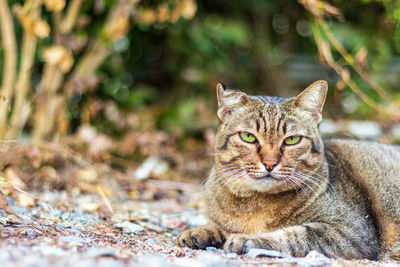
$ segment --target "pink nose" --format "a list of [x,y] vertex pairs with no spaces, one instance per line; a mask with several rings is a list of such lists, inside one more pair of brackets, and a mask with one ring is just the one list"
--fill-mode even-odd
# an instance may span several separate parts
[[275,161],[264,161],[263,163],[266,168],[268,171],[272,171],[277,165],[277,162]]

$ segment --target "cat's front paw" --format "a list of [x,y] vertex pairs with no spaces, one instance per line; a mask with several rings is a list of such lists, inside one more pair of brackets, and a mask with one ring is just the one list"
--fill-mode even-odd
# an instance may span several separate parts
[[193,229],[184,231],[178,236],[176,242],[178,246],[185,247],[189,247],[193,249],[203,249],[210,246],[215,247],[220,247],[223,242],[223,238],[222,234],[218,230],[211,226],[205,225],[207,226],[203,226],[197,227]]
[[259,240],[248,235],[238,234],[231,234],[227,239],[224,246],[224,251],[227,252],[232,252],[236,253],[241,254],[247,253],[251,248],[263,248],[263,246]]

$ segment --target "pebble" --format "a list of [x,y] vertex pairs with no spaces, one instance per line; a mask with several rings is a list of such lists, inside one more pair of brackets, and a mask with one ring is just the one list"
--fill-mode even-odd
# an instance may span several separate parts
[[348,130],[353,134],[361,138],[364,138],[375,139],[381,135],[382,135],[382,130],[379,124],[374,122],[366,121],[352,121],[348,123]]
[[114,249],[110,248],[89,248],[86,253],[88,257],[98,257],[111,256],[115,256],[116,251]]
[[313,250],[309,252],[305,258],[312,259],[318,259],[329,260],[329,258],[322,254],[314,250]]
[[37,233],[36,232],[29,229],[27,229],[25,233],[27,237],[32,238],[36,237],[37,235]]
[[160,255],[156,254],[151,254],[153,255],[147,254],[137,258],[136,263],[134,266],[137,267],[150,267],[148,266],[155,267],[170,267],[171,265],[167,262],[165,258]]
[[277,251],[264,249],[252,248],[248,251],[247,256],[249,258],[268,257],[288,258],[292,257],[284,253]]
[[152,239],[149,238],[147,241],[147,244],[150,246],[155,246],[156,244],[156,242]]
[[207,218],[204,215],[200,214],[202,215],[192,216],[194,215],[190,216],[187,217],[187,221],[190,225],[194,227],[197,226],[206,225],[208,222]]
[[232,259],[236,259],[238,255],[239,254],[235,253],[231,252],[232,253],[227,253],[226,256],[227,258]]
[[65,242],[66,242],[78,245],[85,244],[87,244],[91,242],[92,240],[93,239],[89,238],[90,237],[84,238],[76,236],[63,236],[59,239],[61,240]]
[[206,250],[209,251],[214,252],[218,252],[218,249],[214,247],[206,247]]
[[137,224],[131,222],[125,221],[123,222],[121,222],[114,225],[116,227],[114,228],[121,229],[123,232],[128,233],[137,233],[145,230],[144,229],[142,226],[141,226]]

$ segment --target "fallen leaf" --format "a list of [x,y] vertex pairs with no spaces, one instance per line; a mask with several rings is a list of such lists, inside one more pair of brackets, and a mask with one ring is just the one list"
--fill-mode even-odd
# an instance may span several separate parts
[[44,5],[45,5],[47,10],[50,11],[59,12],[64,9],[65,5],[66,5],[66,1],[64,0],[44,0]]
[[36,36],[40,37],[41,38],[45,38],[49,35],[50,31],[50,27],[47,22],[42,19],[35,21],[33,26],[33,30]]
[[0,189],[0,209],[2,209],[8,214],[16,215],[15,213],[9,204],[7,198]]

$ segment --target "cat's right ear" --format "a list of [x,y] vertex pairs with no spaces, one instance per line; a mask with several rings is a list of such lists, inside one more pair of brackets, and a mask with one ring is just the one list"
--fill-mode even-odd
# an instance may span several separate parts
[[244,92],[234,89],[232,89],[226,86],[221,83],[218,83],[216,89],[217,93],[218,107],[218,116],[221,121],[223,121],[225,117],[227,117],[233,110],[234,109],[239,107],[247,103],[249,100],[248,96]]

